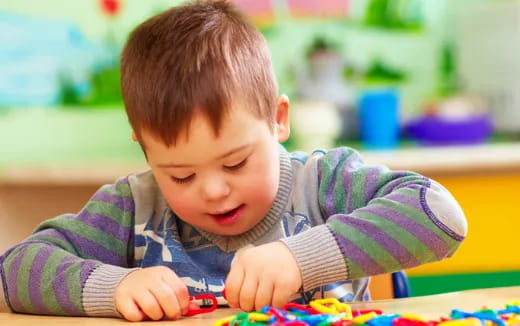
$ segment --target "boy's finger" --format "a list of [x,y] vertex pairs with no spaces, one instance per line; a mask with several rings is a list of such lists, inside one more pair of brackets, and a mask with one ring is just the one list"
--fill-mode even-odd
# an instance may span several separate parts
[[147,290],[143,290],[135,299],[135,300],[139,307],[150,319],[155,320],[160,320],[164,317],[164,313],[161,307],[153,294]]
[[267,305],[271,305],[274,288],[274,284],[272,282],[265,280],[261,280],[255,296],[255,305],[254,303],[255,310],[259,310],[263,307]]
[[200,307],[197,303],[193,302],[190,302],[188,306],[188,311],[196,310],[200,309]]
[[173,293],[176,298],[176,300],[180,314],[184,314],[188,311],[188,307],[190,302],[188,288],[176,274],[172,270],[172,273],[168,273],[167,275],[163,275],[163,280],[169,287],[173,292]]
[[125,319],[129,321],[136,322],[144,320],[146,316],[139,308],[135,301],[131,297],[127,297],[116,301],[116,309]]
[[154,287],[151,291],[155,298],[158,302],[162,310],[166,315],[169,319],[173,320],[178,319],[181,315],[181,309],[178,301],[173,289],[166,282],[161,285]]
[[247,311],[251,311],[254,309],[255,299],[256,292],[259,284],[258,278],[246,275],[241,287],[239,297],[239,305],[241,310]]
[[275,285],[274,287],[272,301],[272,306],[278,308],[282,307],[283,305],[287,303],[289,299],[292,294],[289,294],[285,291]]
[[244,272],[243,268],[239,265],[235,264],[231,269],[227,277],[225,284],[225,288],[226,300],[231,308],[239,308],[239,293],[240,293],[244,276]]

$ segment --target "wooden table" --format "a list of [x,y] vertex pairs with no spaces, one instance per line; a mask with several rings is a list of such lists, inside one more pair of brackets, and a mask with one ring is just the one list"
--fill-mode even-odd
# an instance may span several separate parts
[[[520,286],[472,290],[412,298],[366,302],[352,304],[353,309],[370,308],[382,309],[386,313],[414,313],[432,319],[437,319],[442,316],[447,316],[452,309],[456,308],[471,312],[480,309],[483,305],[493,309],[503,308],[505,304],[514,300],[520,300]],[[50,316],[39,316],[16,314],[6,312],[0,313],[0,325],[19,326],[31,325],[46,326],[75,325],[95,326],[114,325],[159,325],[195,326],[212,325],[216,320],[239,312],[238,310],[228,309],[220,309],[210,314],[196,316],[173,322],[164,321],[158,322],[151,322],[129,323],[121,319],[109,318],[60,317]]]

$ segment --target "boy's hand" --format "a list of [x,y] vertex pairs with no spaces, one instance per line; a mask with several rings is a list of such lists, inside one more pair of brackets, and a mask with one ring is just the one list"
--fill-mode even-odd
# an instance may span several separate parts
[[116,288],[115,295],[115,304],[118,311],[124,318],[130,321],[141,321],[145,319],[160,320],[167,316],[170,320],[178,319],[183,314],[187,312],[190,305],[188,290],[186,286],[172,270],[164,266],[155,266],[134,271],[125,276]]
[[226,298],[230,306],[235,308],[239,308],[245,311],[259,310],[266,305],[271,305],[276,307],[280,307],[286,303],[300,288],[302,284],[301,274],[297,263],[294,257],[284,243],[278,241],[246,249],[237,253],[231,265],[231,269],[226,280],[225,286]]

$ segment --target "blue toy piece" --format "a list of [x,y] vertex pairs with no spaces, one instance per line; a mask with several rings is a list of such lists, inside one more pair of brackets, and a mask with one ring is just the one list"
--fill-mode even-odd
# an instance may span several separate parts
[[393,294],[394,298],[403,298],[410,297],[411,295],[411,289],[408,278],[405,272],[403,271],[393,272],[392,274]]

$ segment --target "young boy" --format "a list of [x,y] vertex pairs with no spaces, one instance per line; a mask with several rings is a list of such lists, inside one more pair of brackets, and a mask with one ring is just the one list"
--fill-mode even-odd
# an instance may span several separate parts
[[13,311],[38,314],[120,316],[132,321],[167,318],[176,319],[195,307],[188,295],[212,292],[223,303],[222,293],[224,288],[228,305],[248,311],[267,305],[279,306],[290,300],[308,301],[320,297],[337,297],[345,301],[369,299],[367,286],[370,275],[391,272],[439,260],[452,255],[466,235],[467,226],[463,212],[451,195],[438,183],[411,172],[391,171],[384,167],[365,165],[357,153],[349,148],[289,154],[279,144],[289,137],[288,98],[278,96],[267,47],[262,35],[227,2],[195,2],[171,9],[148,20],[136,28],[130,36],[121,58],[123,96],[134,139],[141,145],[151,170],[121,178],[115,184],[103,186],[77,215],[62,215],[41,224],[32,236],[8,251],[0,258],[0,271],[5,300]]

